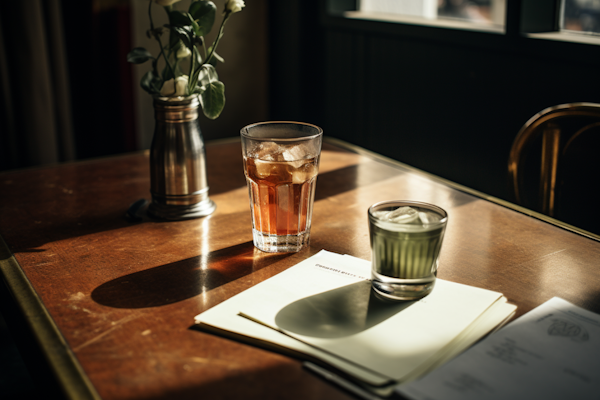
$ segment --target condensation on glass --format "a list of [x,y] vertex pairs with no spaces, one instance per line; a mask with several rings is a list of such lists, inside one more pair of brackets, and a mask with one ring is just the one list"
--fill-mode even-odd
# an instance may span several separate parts
[[561,31],[581,33],[596,35],[600,35],[600,0],[562,0],[561,7],[561,18],[560,23]]
[[433,20],[453,20],[467,22],[479,25],[488,25],[500,27],[504,27],[506,4],[506,0],[405,0],[401,1],[395,0],[359,0],[359,11],[364,12],[394,14],[415,17],[420,17]]

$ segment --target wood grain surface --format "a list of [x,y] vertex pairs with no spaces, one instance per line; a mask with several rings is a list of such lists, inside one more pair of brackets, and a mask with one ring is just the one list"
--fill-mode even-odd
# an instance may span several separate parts
[[207,164],[210,195],[217,205],[216,213],[206,218],[166,223],[145,216],[135,223],[124,217],[129,205],[140,198],[150,198],[148,152],[0,174],[0,233],[99,395],[104,399],[344,399],[352,397],[302,369],[300,360],[195,329],[192,317],[324,249],[370,260],[367,209],[374,202],[397,199],[426,201],[438,205],[450,214],[437,277],[502,292],[518,307],[517,317],[555,296],[600,313],[600,243],[456,189],[399,165],[356,153],[332,144],[324,144],[315,200],[310,247],[296,254],[267,254],[253,248],[248,194],[243,173],[240,143],[235,141],[207,145]]

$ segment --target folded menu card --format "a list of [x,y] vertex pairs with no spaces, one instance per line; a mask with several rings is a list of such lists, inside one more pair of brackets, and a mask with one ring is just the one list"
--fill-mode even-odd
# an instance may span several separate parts
[[195,317],[195,322],[205,329],[252,343],[291,352],[298,357],[326,364],[371,389],[414,380],[456,356],[488,333],[505,323],[514,313],[516,307],[508,304],[500,293],[438,279],[432,293],[419,301],[390,302],[379,299],[372,294],[370,283],[370,262],[350,256],[321,251],[317,254],[237,295]]
[[600,393],[600,315],[596,314],[573,305],[560,298],[554,298],[524,315],[427,376],[406,385],[398,386],[397,391],[409,399],[422,400],[445,400],[546,399],[599,399]]

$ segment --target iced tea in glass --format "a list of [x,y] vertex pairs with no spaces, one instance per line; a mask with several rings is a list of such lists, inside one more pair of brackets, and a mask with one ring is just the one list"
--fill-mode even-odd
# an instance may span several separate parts
[[265,122],[247,126],[241,130],[244,170],[248,185],[252,217],[254,245],[261,250],[268,252],[296,252],[307,246],[309,241],[311,220],[322,139],[322,130],[318,126],[295,122]]

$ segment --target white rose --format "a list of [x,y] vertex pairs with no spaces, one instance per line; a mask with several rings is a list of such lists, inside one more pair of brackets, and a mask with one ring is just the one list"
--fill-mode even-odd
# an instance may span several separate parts
[[191,55],[191,50],[184,45],[181,45],[177,51],[176,53],[176,57],[179,59],[182,59],[187,57]]
[[169,6],[175,3],[181,1],[179,0],[155,0],[156,3],[162,6]]
[[232,13],[235,13],[241,11],[244,6],[245,8],[245,4],[243,0],[227,0],[224,8]]
[[165,97],[176,96],[185,96],[189,78],[185,74],[174,79],[170,79],[165,82],[162,87],[160,92],[161,96]]

